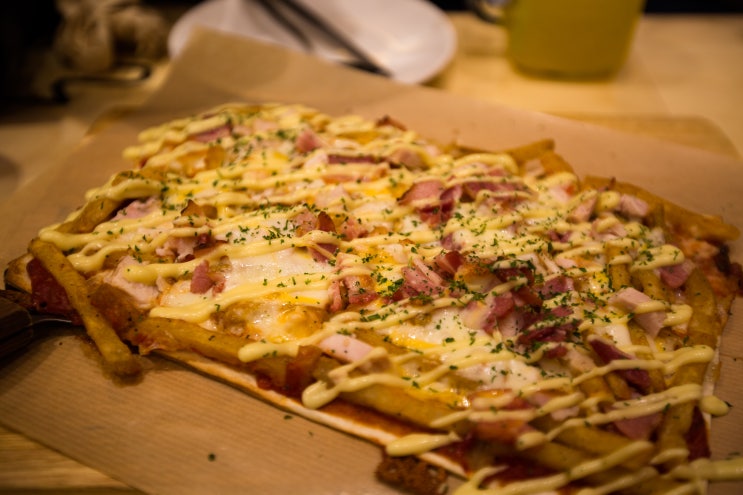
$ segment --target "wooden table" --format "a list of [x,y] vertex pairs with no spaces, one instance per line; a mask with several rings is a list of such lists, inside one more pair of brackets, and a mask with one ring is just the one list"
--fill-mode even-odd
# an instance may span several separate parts
[[[675,142],[733,156],[743,149],[743,63],[743,37],[743,16],[675,16],[646,17],[640,25],[634,50],[624,70],[614,80],[586,83],[535,80],[514,72],[503,56],[506,40],[499,28],[482,24],[467,14],[457,13],[450,16],[459,36],[459,50],[449,66],[428,85],[452,92],[499,103],[557,114],[637,134]],[[93,88],[78,94],[67,108],[28,109],[27,116],[46,115],[47,119],[0,120],[0,150],[5,158],[23,165],[15,176],[0,185],[0,191],[21,186],[43,171],[45,166],[67,155],[102,114],[111,116],[111,101],[116,101],[119,109],[136,107],[168,76],[166,62],[157,67],[152,78],[141,86],[126,89]],[[0,493],[30,493],[61,494],[66,493],[120,494],[140,493],[124,484],[0,426]],[[48,146],[37,146],[42,135]]]

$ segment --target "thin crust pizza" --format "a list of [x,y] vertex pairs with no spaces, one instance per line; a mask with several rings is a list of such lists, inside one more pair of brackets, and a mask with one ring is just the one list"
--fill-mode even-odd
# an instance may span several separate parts
[[63,314],[83,325],[111,371],[122,376],[140,373],[140,355],[157,352],[238,386],[274,404],[383,446],[383,460],[376,472],[381,479],[416,493],[442,493],[448,472],[463,477],[459,494],[614,493],[704,493],[708,480],[740,476],[740,461],[711,463],[708,436],[710,417],[725,414],[729,405],[711,395],[721,335],[741,280],[741,266],[730,261],[726,243],[738,237],[738,230],[717,217],[694,213],[636,186],[609,178],[579,177],[547,140],[500,152],[465,150],[430,142],[388,116],[373,122],[357,116],[330,116],[301,105],[230,105],[142,131],[138,143],[123,152],[133,166],[87,194],[84,205],[61,223],[44,228],[6,272],[6,284],[26,291],[35,310]]

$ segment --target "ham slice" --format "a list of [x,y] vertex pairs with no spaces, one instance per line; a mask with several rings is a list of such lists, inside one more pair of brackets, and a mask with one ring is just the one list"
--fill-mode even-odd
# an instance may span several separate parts
[[295,141],[295,148],[301,153],[306,153],[322,147],[323,143],[322,141],[313,130],[306,128],[299,133]]
[[620,212],[628,216],[637,217],[646,217],[650,209],[648,203],[641,199],[629,194],[622,194],[620,197],[619,203],[617,207]]
[[[610,299],[610,303],[629,312],[634,312],[644,304],[654,301],[650,297],[632,287],[628,287],[620,290]],[[665,311],[652,311],[635,314],[633,318],[651,337],[655,338],[662,327],[666,318]]]
[[632,418],[621,419],[613,422],[614,427],[627,437],[633,440],[647,440],[662,420],[662,414],[658,413],[654,413],[648,415]]

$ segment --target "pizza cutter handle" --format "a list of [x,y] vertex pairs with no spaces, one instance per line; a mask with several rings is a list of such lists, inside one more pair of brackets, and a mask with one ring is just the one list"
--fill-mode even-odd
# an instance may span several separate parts
[[32,340],[34,335],[33,332],[32,319],[29,313],[26,309],[12,301],[0,297],[0,358],[10,354],[28,345]]

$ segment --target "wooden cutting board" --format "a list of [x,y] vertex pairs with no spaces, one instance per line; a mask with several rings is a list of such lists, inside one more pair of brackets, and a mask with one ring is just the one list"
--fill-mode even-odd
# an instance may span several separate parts
[[[80,493],[100,495],[128,495],[142,493],[105,475],[0,425],[0,494],[37,492],[42,490],[46,495]],[[638,116],[602,116],[578,114],[562,115],[561,116],[633,134],[668,141],[734,157],[740,156],[732,142],[715,124],[705,119],[695,117]],[[93,134],[115,118],[120,117],[125,110],[118,110],[97,121],[91,130]]]

